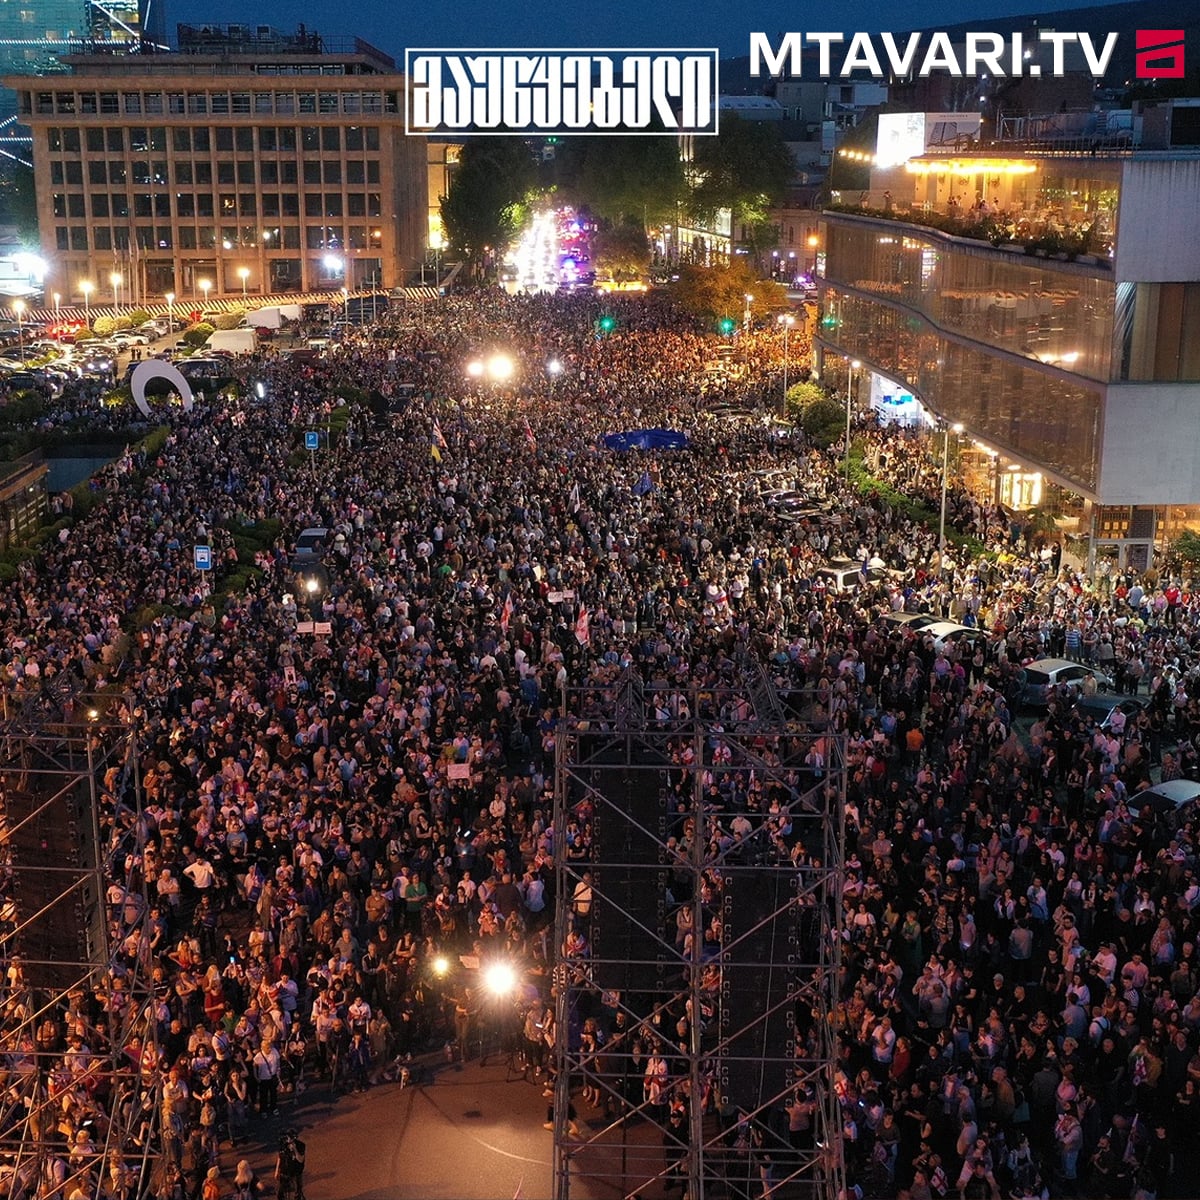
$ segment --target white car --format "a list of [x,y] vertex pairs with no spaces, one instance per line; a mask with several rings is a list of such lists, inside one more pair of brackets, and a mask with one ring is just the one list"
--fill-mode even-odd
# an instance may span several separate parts
[[927,635],[933,636],[935,649],[939,651],[952,649],[961,644],[986,644],[988,637],[986,631],[948,621],[939,621],[924,626],[918,632],[918,636],[921,640]]

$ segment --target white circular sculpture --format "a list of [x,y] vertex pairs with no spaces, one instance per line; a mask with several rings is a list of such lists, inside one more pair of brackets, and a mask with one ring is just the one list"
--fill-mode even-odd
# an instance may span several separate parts
[[148,359],[137,364],[130,379],[130,387],[134,403],[142,414],[148,418],[152,416],[150,407],[145,394],[146,385],[151,379],[161,378],[173,385],[180,395],[184,412],[190,412],[193,406],[194,398],[191,386],[176,365],[159,359]]

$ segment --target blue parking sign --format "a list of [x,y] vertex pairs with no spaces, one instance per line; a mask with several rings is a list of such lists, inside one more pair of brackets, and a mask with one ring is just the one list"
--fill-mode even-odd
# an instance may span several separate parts
[[194,561],[195,569],[202,571],[208,571],[212,569],[211,547],[207,545],[194,545]]
[[309,451],[315,451],[319,449],[319,433],[316,431],[306,431],[304,436],[305,438],[305,449]]

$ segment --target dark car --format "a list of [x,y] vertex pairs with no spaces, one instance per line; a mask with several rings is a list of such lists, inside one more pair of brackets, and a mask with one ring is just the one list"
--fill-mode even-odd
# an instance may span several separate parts
[[1071,710],[1083,720],[1091,719],[1101,728],[1108,729],[1111,723],[1113,713],[1119,708],[1129,721],[1133,719],[1143,710],[1149,706],[1149,697],[1140,697],[1122,696],[1109,693],[1098,693],[1088,696],[1079,696]]

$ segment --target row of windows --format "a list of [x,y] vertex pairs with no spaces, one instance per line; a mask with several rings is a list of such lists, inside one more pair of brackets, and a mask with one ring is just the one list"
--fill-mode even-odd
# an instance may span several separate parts
[[110,228],[105,226],[59,225],[55,228],[57,250],[88,251],[90,234],[91,248],[98,251],[128,249],[135,244],[139,249],[225,250],[262,248],[267,251],[300,249],[302,240],[305,250],[360,250],[381,244],[382,231],[363,226],[316,225],[301,230],[299,226],[283,226],[261,232],[256,226],[193,226],[142,225]]
[[130,115],[153,114],[188,115],[369,115],[399,113],[398,92],[377,90],[343,91],[290,90],[286,91],[118,92],[71,91],[23,93],[23,112],[44,115]]
[[[304,161],[302,172],[296,162],[262,162],[257,165],[251,161],[221,161],[216,164],[215,178],[217,185],[297,185],[380,184],[379,161]],[[108,184],[123,186],[130,181],[137,185],[168,186],[170,178],[166,161],[136,160],[130,162],[98,159],[87,163],[87,182],[93,187]],[[174,165],[174,184],[208,186],[214,182],[213,164],[209,162],[176,161]],[[60,186],[83,186],[82,163],[69,161],[51,163],[51,185]]]
[[131,153],[165,152],[169,141],[176,153],[209,153],[213,147],[219,152],[235,151],[253,153],[256,148],[262,153],[294,153],[299,149],[307,152],[378,151],[380,147],[380,131],[377,126],[281,127],[190,127],[169,129],[165,127],[87,128],[52,126],[47,129],[48,148],[53,153],[79,154],[83,145],[91,153],[121,153],[128,149]]
[[[175,197],[175,215],[179,218],[226,216],[301,216],[315,218],[351,216],[377,217],[382,215],[381,193],[303,193],[303,204],[298,193],[273,193],[242,192],[211,194],[178,193]],[[91,215],[96,218],[130,216],[130,197],[124,193],[91,193]],[[133,216],[154,216],[168,218],[172,215],[170,193],[138,194],[133,195]],[[85,198],[83,194],[54,193],[52,199],[52,212],[55,217],[85,217]]]

